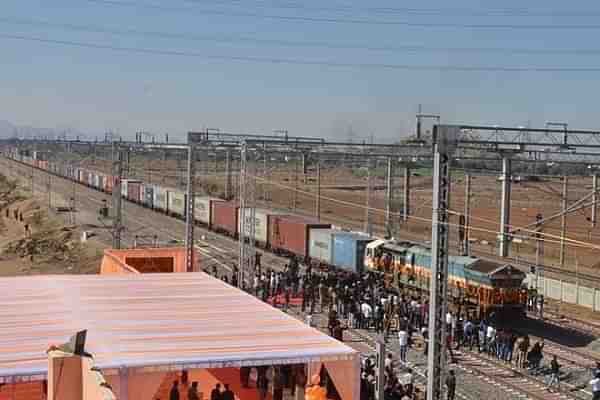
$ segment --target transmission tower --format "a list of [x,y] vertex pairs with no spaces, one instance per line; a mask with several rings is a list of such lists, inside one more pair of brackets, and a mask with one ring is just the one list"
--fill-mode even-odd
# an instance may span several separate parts
[[240,288],[245,288],[245,275],[254,270],[254,263],[256,251],[255,246],[255,211],[256,181],[251,168],[252,164],[249,154],[249,145],[244,141],[241,146],[240,168],[239,201],[240,210],[239,249],[239,271],[238,284]]

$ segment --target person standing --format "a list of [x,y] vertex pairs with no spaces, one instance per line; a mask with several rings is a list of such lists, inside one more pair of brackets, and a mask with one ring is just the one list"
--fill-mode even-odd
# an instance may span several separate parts
[[180,398],[179,390],[178,385],[179,382],[176,380],[174,381],[169,394],[169,400],[179,400]]
[[221,395],[221,400],[235,400],[235,396],[232,390],[231,391],[228,383],[225,383],[224,386],[224,390]]
[[198,382],[194,381],[196,382],[192,382],[192,384],[188,390],[188,400],[199,400],[199,395],[197,390],[198,384]]
[[559,391],[560,391],[560,376],[559,378],[560,370],[560,366],[557,360],[557,359],[556,355],[554,355],[551,361],[550,368],[551,372],[551,376],[546,390],[550,391],[553,385],[556,384]]
[[600,372],[597,372],[594,378],[589,382],[591,386],[592,390],[592,396],[593,394],[592,400],[600,400]]
[[269,382],[267,377],[266,372],[264,373],[259,373],[258,376],[257,383],[257,387],[259,394],[259,399],[262,400],[266,400],[268,392]]
[[211,392],[210,400],[222,400],[220,386],[222,386],[218,382],[215,386],[215,387]]
[[405,324],[399,328],[398,337],[400,349],[400,360],[404,363],[406,363],[406,359],[408,343],[408,333],[406,330]]
[[455,375],[454,370],[450,370],[448,375],[446,379],[447,395],[447,400],[454,400],[455,397],[456,379]]

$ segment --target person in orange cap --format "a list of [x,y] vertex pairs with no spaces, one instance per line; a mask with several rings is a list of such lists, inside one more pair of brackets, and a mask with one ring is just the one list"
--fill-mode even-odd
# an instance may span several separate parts
[[306,389],[305,394],[305,400],[326,400],[326,389],[320,386],[319,387],[320,381],[320,374],[316,374],[311,377],[311,382],[310,380],[311,385]]

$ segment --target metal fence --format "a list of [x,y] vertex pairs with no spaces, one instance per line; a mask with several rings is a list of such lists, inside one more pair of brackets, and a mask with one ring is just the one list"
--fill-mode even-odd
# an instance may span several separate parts
[[[571,283],[560,280],[540,277],[537,277],[537,284],[538,292],[547,298],[560,301],[571,304],[579,305],[596,311],[600,311],[600,289],[593,288],[577,283]],[[528,288],[530,283],[535,286],[535,274],[528,274],[527,280],[528,282]]]

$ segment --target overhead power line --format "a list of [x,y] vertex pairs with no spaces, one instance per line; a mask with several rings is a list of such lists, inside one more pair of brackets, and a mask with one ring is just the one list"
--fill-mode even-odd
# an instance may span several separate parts
[[51,39],[47,38],[0,33],[0,38],[15,40],[59,45],[63,46],[85,48],[100,50],[107,50],[137,54],[172,56],[236,62],[307,66],[317,66],[337,68],[347,68],[389,70],[452,72],[492,72],[525,73],[600,73],[600,67],[512,67],[456,65],[421,65],[382,63],[352,63],[283,58],[242,56],[209,54],[184,51],[168,50],[133,47],[123,47],[85,42]]
[[0,17],[0,23],[60,29],[94,33],[101,33],[120,36],[129,36],[152,37],[173,40],[180,40],[225,43],[247,43],[291,47],[306,47],[348,50],[359,50],[389,52],[451,52],[521,54],[538,55],[548,54],[553,55],[561,54],[568,55],[600,55],[600,49],[544,49],[522,48],[464,47],[435,47],[416,45],[374,46],[366,44],[336,43],[321,41],[299,41],[275,39],[268,39],[240,36],[199,35],[190,33],[155,31],[146,31],[131,29],[118,29],[99,26],[57,23],[40,20]]
[[[552,10],[522,8],[490,9],[456,8],[425,8],[403,7],[359,7],[340,4],[336,6],[332,5],[326,7],[320,6],[307,6],[306,4],[295,2],[286,2],[288,3],[258,1],[251,3],[246,0],[211,0],[210,5],[220,4],[248,6],[266,8],[285,9],[326,12],[355,12],[380,14],[391,15],[389,14],[410,15],[430,16],[483,17],[595,17],[600,16],[600,10],[574,10],[570,9]],[[187,3],[204,4],[209,2],[202,0],[181,0]]]
[[512,29],[535,30],[595,30],[600,29],[600,24],[510,24],[488,23],[477,23],[473,24],[465,23],[397,21],[361,18],[318,17],[294,15],[271,14],[242,11],[222,10],[188,7],[177,7],[127,1],[103,0],[87,0],[88,2],[110,6],[142,8],[173,12],[182,12],[188,14],[195,11],[202,15],[215,16],[254,18],[303,23],[328,23],[362,25],[403,26],[421,28],[451,28],[474,29]]

